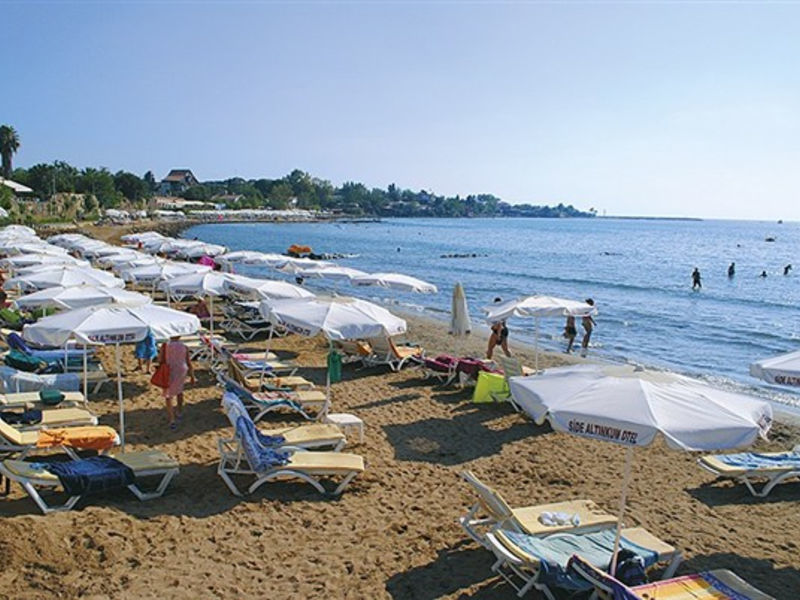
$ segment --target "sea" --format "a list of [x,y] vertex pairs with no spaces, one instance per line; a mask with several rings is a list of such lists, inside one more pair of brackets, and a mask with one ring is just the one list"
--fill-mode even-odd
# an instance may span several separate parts
[[[351,256],[335,262],[369,272],[401,272],[438,285],[438,294],[418,294],[359,287],[317,279],[304,282],[310,288],[363,297],[443,320],[449,320],[452,290],[457,281],[464,286],[475,331],[484,319],[483,308],[498,298],[507,299],[538,294],[581,300],[592,298],[599,312],[589,351],[590,357],[670,370],[771,399],[778,409],[800,416],[800,394],[761,382],[748,374],[749,364],[755,360],[800,348],[800,223],[707,220],[630,219],[601,217],[589,219],[446,219],[402,218],[368,222],[271,223],[229,223],[197,225],[182,234],[230,248],[283,253],[292,244],[310,245],[316,253],[339,253]],[[541,319],[539,327],[538,347],[553,352],[564,351],[563,319]],[[534,319],[514,318],[509,323],[510,339],[534,343]],[[295,279],[270,269],[246,268],[249,274],[273,278]],[[701,272],[702,288],[693,291],[691,274],[695,267]],[[735,262],[735,275],[729,279],[727,270]],[[784,276],[784,268],[791,263],[797,267]]]

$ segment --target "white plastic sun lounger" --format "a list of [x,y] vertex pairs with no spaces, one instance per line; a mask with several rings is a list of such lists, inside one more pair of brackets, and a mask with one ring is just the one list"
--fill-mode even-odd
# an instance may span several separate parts
[[17,424],[0,417],[0,422],[21,431],[37,430],[39,429],[67,427],[72,426],[84,426],[97,425],[98,421],[98,417],[85,409],[77,408],[50,408],[41,410],[41,418],[40,422],[31,424]]
[[[552,584],[546,581],[546,569],[543,568],[541,556],[552,562],[567,564],[568,558],[563,558],[563,548],[558,548],[559,544],[566,543],[567,547],[580,547],[584,539],[603,537],[607,549],[607,560],[611,561],[611,547],[615,533],[612,529],[586,533],[561,533],[543,537],[526,536],[537,544],[537,554],[532,553],[523,542],[525,535],[500,529],[486,535],[489,547],[497,559],[492,567],[492,571],[504,578],[517,592],[517,597],[521,597],[534,588],[550,600],[557,600],[551,588]],[[667,562],[668,564],[663,576],[667,578],[672,576],[680,563],[681,555],[674,547],[656,537],[643,528],[622,529],[623,546],[630,545],[656,555],[656,562]]]
[[[482,481],[470,471],[462,471],[461,476],[473,489],[477,495],[477,503],[470,508],[468,513],[460,518],[459,522],[469,537],[478,543],[488,548],[487,534],[499,527],[532,535],[547,535],[566,531],[583,533],[616,527],[617,517],[605,511],[592,501],[583,499],[516,508],[512,508],[499,492]],[[560,513],[578,517],[573,521],[560,525],[547,525],[543,523],[542,515]]]
[[40,401],[40,392],[20,392],[16,393],[0,394],[0,410],[8,408],[38,408],[40,409],[73,407],[79,404],[86,404],[85,398],[81,392],[61,392],[65,398],[58,404],[54,406],[45,405]]
[[[731,478],[742,482],[754,497],[766,497],[776,485],[789,478],[800,477],[800,446],[796,446],[792,451],[777,453],[746,453],[711,455],[707,455],[698,459],[699,466],[720,478]],[[767,479],[760,491],[756,490],[755,483]]]
[[[171,481],[179,471],[179,464],[166,454],[157,450],[130,452],[113,456],[118,460],[133,470],[137,480],[127,487],[138,499],[144,501],[162,496]],[[40,494],[39,489],[56,489],[61,487],[58,477],[42,467],[40,463],[35,463],[16,460],[0,461],[0,473],[10,480],[18,482],[44,513],[66,511],[72,509],[82,496],[71,496],[60,505],[49,504]],[[155,488],[150,491],[144,491],[140,486],[140,479],[157,476],[161,478]]]

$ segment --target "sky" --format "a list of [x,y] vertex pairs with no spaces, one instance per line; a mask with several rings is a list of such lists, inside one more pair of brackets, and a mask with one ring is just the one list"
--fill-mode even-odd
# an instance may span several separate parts
[[800,2],[490,2],[410,1],[306,2],[0,1],[4,51],[0,55],[0,124],[14,125],[22,141],[14,166],[63,160],[79,167],[100,166],[162,177],[172,168],[190,168],[199,179],[282,177],[296,167],[338,185],[348,180],[383,188],[389,185],[444,194],[492,193],[511,203],[566,204],[611,215],[800,220],[800,35]]

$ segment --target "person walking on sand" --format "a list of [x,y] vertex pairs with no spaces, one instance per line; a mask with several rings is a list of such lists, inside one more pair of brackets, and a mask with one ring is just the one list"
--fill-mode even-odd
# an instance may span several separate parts
[[151,371],[151,365],[152,361],[158,354],[158,349],[156,341],[151,330],[148,329],[146,336],[139,342],[135,345],[135,356],[137,359],[137,371],[142,371],[143,361],[146,367],[145,372],[149,374]]
[[[501,346],[506,356],[510,357],[511,355],[510,350],[509,352],[507,341],[509,333],[505,319],[491,324],[491,332],[486,355],[487,359],[491,360],[496,346]],[[494,303],[502,302],[500,297],[494,299]]]
[[[583,337],[581,347],[582,345],[581,355],[585,356],[588,350],[589,343],[593,329],[596,324],[591,315],[586,315],[582,317],[582,326],[585,332]],[[590,298],[584,301],[589,305],[594,307],[594,301]]]
[[[180,336],[173,336],[170,340],[162,345],[159,355],[159,362],[166,362],[169,370],[169,385],[164,391],[169,428],[173,430],[177,429],[177,424],[182,417],[184,402],[184,387],[187,374],[191,383],[196,383],[189,350],[180,340]],[[177,400],[177,410],[173,409],[172,400],[175,396]]]
[[577,333],[576,325],[575,321],[575,317],[570,315],[566,317],[566,322],[563,336],[568,340],[568,344],[565,353],[570,353]]
[[701,279],[701,275],[698,268],[696,266],[692,274],[692,290],[701,289],[702,287]]

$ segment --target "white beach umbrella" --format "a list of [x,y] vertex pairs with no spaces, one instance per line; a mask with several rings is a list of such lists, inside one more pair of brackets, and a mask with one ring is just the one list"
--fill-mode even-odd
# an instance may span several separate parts
[[65,266],[56,268],[38,271],[9,279],[4,283],[4,288],[9,289],[19,288],[25,290],[35,290],[58,286],[67,287],[82,285],[87,285],[113,287],[124,287],[124,282],[110,274],[103,271],[87,267],[69,266]]
[[270,259],[269,265],[282,272],[296,274],[305,269],[324,267],[334,267],[333,263],[324,261],[320,261],[307,258],[298,258],[281,256],[281,261]]
[[249,261],[256,261],[263,260],[270,255],[261,252],[246,250],[240,250],[242,251],[237,251],[225,253],[216,257],[217,262],[225,264],[230,264],[245,263]]
[[177,255],[188,259],[199,258],[203,256],[208,256],[215,257],[225,253],[227,249],[223,246],[219,245],[203,243],[195,243],[178,251]]
[[0,260],[1,264],[15,271],[19,271],[28,267],[34,267],[46,265],[50,266],[65,265],[89,266],[88,262],[80,260],[68,255],[38,254],[20,254],[15,256],[11,256]]
[[21,309],[54,308],[71,310],[91,306],[106,304],[122,304],[130,306],[149,304],[152,300],[149,296],[135,292],[113,287],[87,286],[75,286],[69,287],[55,286],[22,296],[13,302],[16,307]]
[[466,298],[462,284],[460,282],[455,284],[453,291],[451,306],[451,310],[450,333],[457,337],[465,336],[470,334],[472,327]]
[[36,238],[37,236],[35,230],[29,227],[15,224],[13,224],[5,227],[1,230],[4,235],[12,234],[21,237]]
[[154,258],[146,254],[135,251],[137,250],[122,248],[116,248],[116,252],[111,254],[107,254],[100,256],[96,259],[96,264],[108,268],[110,268],[120,264],[124,264],[133,261],[143,259],[153,261]]
[[67,256],[67,252],[64,248],[43,242],[28,242],[24,243],[8,242],[2,245],[8,255],[20,255],[31,254],[42,255]]
[[356,286],[376,286],[393,289],[400,291],[424,293],[437,293],[438,291],[435,285],[407,275],[396,273],[374,273],[372,274],[352,279],[351,283]]
[[[125,441],[124,410],[121,373],[120,344],[139,343],[150,330],[157,339],[165,339],[175,336],[195,334],[200,328],[199,319],[194,315],[151,304],[139,306],[96,306],[78,309],[43,318],[33,324],[25,325],[23,329],[23,338],[30,342],[41,345],[63,346],[70,340],[75,340],[83,345],[114,344],[117,370],[117,385],[120,414],[120,435],[123,451]],[[87,393],[85,370],[86,364],[84,361],[84,393]]]
[[351,280],[356,277],[360,277],[368,275],[366,272],[348,267],[335,265],[329,266],[315,266],[299,270],[297,274],[306,278],[316,278],[338,280]]
[[564,317],[569,316],[580,317],[593,315],[597,314],[597,308],[587,303],[543,295],[534,295],[495,304],[485,307],[484,311],[488,314],[486,319],[490,324],[504,321],[513,316],[524,317],[534,317],[535,323],[535,368],[538,372],[538,355],[539,319],[545,317]]
[[86,235],[75,233],[66,233],[64,234],[59,234],[46,238],[48,243],[63,247],[66,247],[68,243],[81,239],[89,239]]
[[755,362],[750,365],[750,374],[755,377],[759,378],[770,383],[788,386],[800,386],[800,351],[792,352],[760,360]]
[[244,297],[263,299],[272,298],[278,299],[283,298],[313,298],[315,294],[299,286],[282,281],[262,279],[236,275],[231,275],[224,283],[225,289],[230,293]]
[[137,243],[141,241],[144,242],[145,240],[158,239],[164,239],[164,235],[155,231],[148,231],[144,232],[127,234],[120,237],[122,241],[128,243]]
[[140,267],[168,262],[167,259],[157,257],[146,254],[142,254],[142,257],[134,258],[121,262],[117,262],[112,265],[112,271],[119,275],[124,271]]
[[166,262],[149,264],[120,271],[121,277],[126,281],[144,284],[153,284],[182,275],[210,270],[210,268],[202,265],[178,262]]
[[665,372],[650,371],[629,366],[613,366],[592,364],[548,369],[540,375],[510,378],[510,388],[514,402],[538,423],[548,420],[554,430],[622,445],[628,448],[614,556],[618,547],[634,448],[649,445],[659,436],[672,448],[689,451],[712,451],[736,448],[752,444],[759,436],[766,437],[772,421],[772,409],[768,402],[741,394],[717,389],[696,380]]
[[399,335],[406,331],[406,321],[394,315],[386,309],[368,301],[349,297],[267,300],[260,303],[260,313],[270,322],[284,326],[287,330],[306,336],[312,336],[322,333],[330,340],[347,340]]
[[[364,300],[347,297],[328,298],[295,299],[283,300],[266,300],[261,302],[259,309],[263,317],[274,325],[278,324],[295,333],[310,337],[322,333],[330,340],[342,340],[370,338],[403,334],[407,327],[405,320],[394,315],[384,308]],[[330,371],[326,376],[326,397],[330,399]]]

